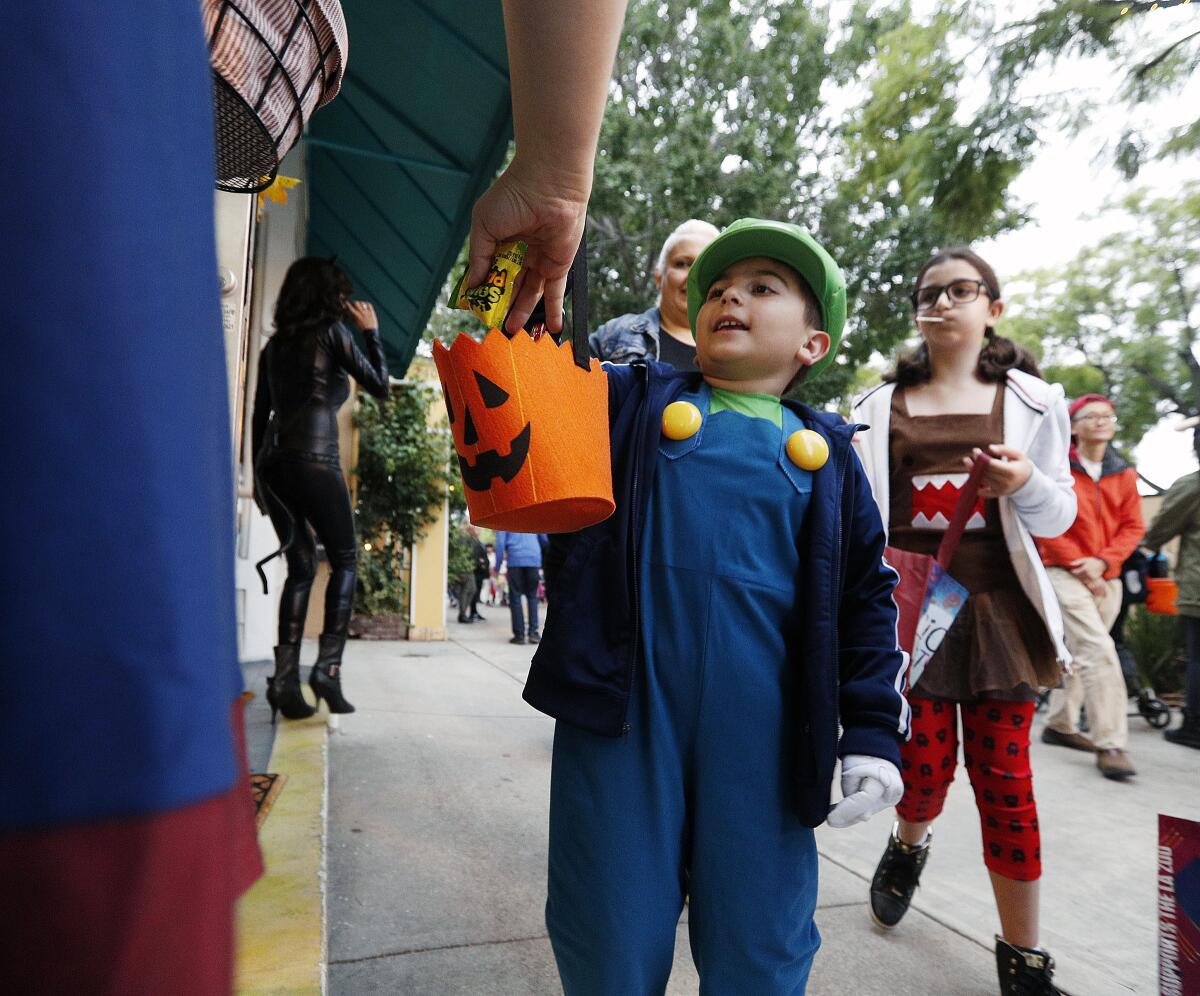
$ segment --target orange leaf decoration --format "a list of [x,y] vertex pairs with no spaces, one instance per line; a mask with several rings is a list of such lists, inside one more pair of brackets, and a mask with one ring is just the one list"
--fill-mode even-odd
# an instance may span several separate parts
[[547,335],[535,341],[523,330],[510,341],[499,330],[491,330],[481,343],[461,334],[448,351],[439,341],[433,344],[434,359],[440,375],[472,523],[490,528],[524,532],[569,532],[600,522],[614,511],[609,445],[607,376],[595,358],[587,372],[575,365],[569,345],[560,347]]

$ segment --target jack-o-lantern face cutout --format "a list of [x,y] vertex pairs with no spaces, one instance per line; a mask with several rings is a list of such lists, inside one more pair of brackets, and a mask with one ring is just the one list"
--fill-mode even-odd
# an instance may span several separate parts
[[[528,456],[532,426],[527,422],[518,435],[508,443],[509,455],[503,457],[497,448],[479,452],[472,463],[460,453],[457,458],[465,486],[476,491],[486,491],[496,477],[508,484],[519,473]],[[509,402],[511,395],[476,370],[474,376],[485,411],[496,409]],[[469,402],[465,402],[463,416],[462,439],[464,446],[479,446],[479,437]],[[443,388],[449,420],[453,428],[456,422],[456,415],[450,394],[443,381]]]
[[441,380],[471,520],[478,525],[527,532],[557,532],[577,529],[605,519],[613,510],[607,412],[607,376],[595,360],[587,372],[574,365],[570,347],[558,347],[548,335],[535,342],[523,331],[511,340],[495,329],[480,343],[462,334],[449,350],[435,342],[434,357]]

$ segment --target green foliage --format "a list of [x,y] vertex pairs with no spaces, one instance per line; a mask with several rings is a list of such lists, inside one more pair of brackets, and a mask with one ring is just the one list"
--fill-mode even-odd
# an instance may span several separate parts
[[360,550],[358,559],[355,601],[355,613],[361,615],[404,614],[407,603],[408,588],[403,575],[405,564],[406,549],[395,542]]
[[430,385],[410,384],[394,387],[386,404],[360,393],[354,421],[360,431],[358,464],[355,470],[358,482],[356,516],[358,537],[364,542],[359,561],[356,610],[369,614],[403,611],[406,595],[401,574],[407,549],[437,517],[452,480],[449,461],[451,446],[449,431],[428,427],[429,406],[432,396]]
[[[913,333],[907,298],[910,281],[931,251],[952,243],[982,240],[1023,225],[1027,214],[1011,193],[1012,184],[1033,158],[1043,132],[1078,129],[1114,107],[1092,105],[1078,92],[1032,97],[1021,82],[1065,56],[1105,58],[1113,76],[1128,73],[1124,108],[1137,116],[1139,103],[1173,92],[1183,84],[1200,42],[1191,36],[1165,40],[1151,32],[1150,4],[1133,4],[1129,16],[1108,0],[1057,0],[1023,20],[1004,20],[1002,6],[946,0],[917,17],[909,0],[631,0],[600,139],[589,219],[590,325],[649,307],[657,298],[652,274],[663,240],[679,222],[695,216],[723,226],[741,216],[792,220],[813,230],[842,266],[848,285],[849,320],[839,360],[801,393],[815,405],[849,396],[868,364],[893,355]],[[1162,141],[1130,125],[1104,153],[1131,176],[1149,156],[1200,149],[1200,120]],[[439,304],[427,332],[446,341],[478,323]],[[1081,362],[1050,344],[1045,361],[1074,384],[1096,383],[1096,373],[1071,373]],[[1029,323],[1009,329],[1041,355],[1042,330]],[[1128,437],[1157,410],[1146,385],[1137,421],[1122,433]],[[1081,259],[1095,293],[1107,279]],[[466,262],[465,252],[447,280],[456,280]],[[1051,339],[1066,341],[1065,326]]]
[[466,532],[461,521],[452,526],[449,539],[449,559],[447,576],[450,584],[455,585],[464,577],[475,570],[475,562],[472,553],[472,539]]
[[1179,691],[1182,687],[1184,668],[1181,634],[1178,618],[1150,613],[1142,604],[1130,607],[1124,630],[1124,641],[1137,663],[1141,683],[1149,686],[1159,693]]
[[[745,215],[793,220],[814,230],[841,265],[847,278],[851,314],[841,360],[803,392],[807,400],[820,404],[849,393],[860,369],[875,353],[891,354],[912,332],[906,297],[909,282],[931,250],[947,243],[985,238],[1021,224],[1024,217],[1008,190],[1035,151],[1038,125],[1054,107],[1018,98],[1011,76],[1060,41],[1065,27],[1026,29],[1024,49],[1001,48],[991,40],[992,25],[965,4],[946,4],[926,20],[914,19],[908,2],[781,3],[771,0],[634,1],[630,6],[602,133],[589,221],[593,325],[622,313],[644,310],[654,300],[653,269],[661,243],[678,222],[693,216],[722,225]],[[1103,24],[1078,12],[1075,20],[1104,40]],[[992,97],[972,101],[981,78]]]
[[1128,220],[1125,229],[1088,248],[1063,269],[1038,271],[1028,276],[1034,289],[1013,299],[1014,317],[1008,318],[1007,333],[1035,347],[1047,378],[1062,382],[1070,396],[1093,391],[1111,396],[1121,415],[1117,440],[1132,447],[1162,416],[1176,412],[1186,415],[1200,414],[1200,365],[1194,355],[1200,299],[1200,183],[1191,183],[1173,197],[1153,197],[1135,191],[1118,204]]
[[[1192,23],[1192,27],[1167,41],[1158,43],[1152,51],[1143,53],[1128,73],[1123,98],[1133,108],[1179,91],[1200,66],[1200,32]],[[1131,127],[1124,136],[1119,151],[1125,151],[1125,160],[1119,164],[1128,179],[1132,179],[1147,159],[1177,157],[1200,151],[1200,115],[1192,122],[1173,129],[1157,148],[1152,138]],[[1122,18],[1122,26],[1132,35],[1146,24],[1143,16],[1152,13],[1146,4],[1127,5],[1131,16]]]

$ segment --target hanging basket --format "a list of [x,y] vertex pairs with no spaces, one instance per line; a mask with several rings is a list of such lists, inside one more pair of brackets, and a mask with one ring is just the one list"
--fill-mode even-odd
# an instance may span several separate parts
[[339,0],[201,0],[214,80],[217,166],[217,188],[231,192],[254,193],[265,189],[275,178],[279,163],[300,137],[312,113],[337,95],[346,64],[348,38]]

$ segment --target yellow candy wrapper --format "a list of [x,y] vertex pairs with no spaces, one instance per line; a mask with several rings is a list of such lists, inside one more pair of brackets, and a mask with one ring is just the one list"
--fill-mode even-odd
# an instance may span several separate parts
[[467,277],[466,271],[459,281],[451,298],[454,307],[472,312],[490,328],[499,328],[509,310],[517,276],[525,260],[527,245],[523,242],[510,242],[499,246],[485,281],[479,286],[468,289],[464,287]]

